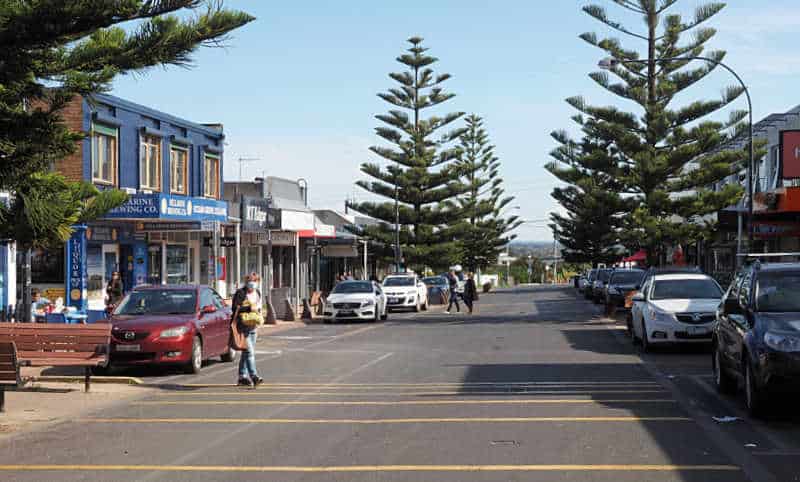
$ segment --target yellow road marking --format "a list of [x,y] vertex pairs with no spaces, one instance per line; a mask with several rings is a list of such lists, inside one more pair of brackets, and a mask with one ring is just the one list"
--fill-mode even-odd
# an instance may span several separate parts
[[650,403],[678,403],[673,399],[619,399],[615,400],[575,399],[547,399],[515,400],[409,400],[387,401],[296,401],[274,400],[218,400],[200,401],[196,400],[166,401],[148,401],[132,402],[131,405],[157,405],[161,406],[178,405],[287,405],[310,406],[384,406],[407,405],[515,405],[538,404],[583,404],[606,403],[629,403],[633,404]]
[[[419,388],[454,387],[483,387],[492,388],[509,386],[508,387],[562,386],[566,387],[579,386],[642,386],[661,385],[657,382],[652,381],[632,382],[620,381],[622,382],[510,382],[506,383],[500,382],[468,382],[464,383],[454,382],[426,383],[303,383],[299,382],[295,383],[282,382],[264,383],[261,387],[313,388],[322,387],[326,388],[367,389],[378,387],[382,389]],[[196,388],[208,387],[206,388],[237,386],[233,383],[223,384],[199,384],[188,383],[175,385]]]
[[303,392],[262,390],[242,389],[244,390],[221,392],[179,392],[181,391],[159,393],[158,396],[195,396],[210,395],[214,396],[227,395],[262,396],[328,396],[332,397],[397,396],[441,396],[464,395],[506,395],[510,396],[523,395],[582,395],[605,394],[662,394],[668,391],[663,389],[643,390],[583,390],[579,391],[573,390],[539,390],[509,391],[476,391],[472,390],[464,391],[407,392],[321,392],[309,391]]
[[407,418],[385,419],[264,419],[242,418],[103,418],[86,418],[79,421],[93,423],[132,423],[136,424],[147,423],[182,424],[187,423],[210,424],[237,424],[246,423],[269,424],[361,424],[366,425],[389,424],[419,424],[442,423],[523,423],[546,422],[576,422],[580,423],[589,422],[689,422],[693,420],[686,417],[637,417],[513,417],[437,418]]
[[295,473],[388,472],[565,472],[573,471],[582,472],[604,471],[635,472],[740,471],[739,466],[729,465],[609,465],[371,465],[349,466],[192,466],[170,465],[90,465],[86,464],[54,465],[35,464],[29,465],[16,464],[12,465],[0,465],[0,471],[147,471],[170,472],[272,472]]

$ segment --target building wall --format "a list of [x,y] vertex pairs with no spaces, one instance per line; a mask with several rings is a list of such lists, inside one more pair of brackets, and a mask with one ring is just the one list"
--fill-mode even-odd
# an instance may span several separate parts
[[[83,168],[84,142],[77,142],[76,151],[72,154],[64,158],[55,160],[53,166],[55,170],[63,175],[70,181],[80,181],[83,177]],[[62,112],[62,120],[70,130],[75,131],[85,132],[83,121],[83,99],[77,95],[65,108]]]
[[[161,137],[162,173],[161,192],[169,193],[170,181],[169,155],[172,138],[184,139],[190,141],[189,154],[188,196],[203,197],[203,158],[205,152],[220,155],[220,199],[224,193],[224,187],[221,181],[224,162],[223,153],[223,134],[216,129],[196,124],[111,96],[101,95],[91,104],[84,99],[82,105],[82,120],[83,130],[89,131],[93,122],[118,128],[118,187],[139,189],[139,149],[141,137],[144,128]],[[82,179],[91,180],[91,139],[86,138],[82,143],[83,163]]]

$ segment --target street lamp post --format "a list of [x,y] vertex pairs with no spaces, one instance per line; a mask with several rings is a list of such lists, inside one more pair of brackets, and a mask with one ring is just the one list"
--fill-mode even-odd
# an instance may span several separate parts
[[[708,62],[722,67],[734,76],[744,90],[748,104],[749,130],[749,160],[747,172],[748,222],[748,251],[752,250],[754,234],[753,211],[754,181],[753,179],[755,162],[754,143],[754,133],[753,110],[751,96],[747,86],[739,75],[731,68],[723,62],[708,57],[696,56],[687,56],[683,57],[675,57],[656,59],[656,62],[676,62],[696,60]],[[613,71],[618,65],[633,64],[647,64],[648,62],[644,60],[621,60],[613,58],[604,58],[597,64],[600,69]],[[740,224],[737,242],[737,254],[742,255],[742,243],[741,222]],[[741,255],[736,257],[741,260]],[[738,215],[741,217],[741,210]]]

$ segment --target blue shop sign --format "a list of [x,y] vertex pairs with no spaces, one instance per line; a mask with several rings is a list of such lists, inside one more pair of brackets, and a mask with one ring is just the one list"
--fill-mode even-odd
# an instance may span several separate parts
[[227,221],[227,203],[219,200],[171,195],[158,193],[154,194],[132,194],[126,203],[108,212],[104,217],[108,219],[154,219],[200,221],[206,220],[213,221]]

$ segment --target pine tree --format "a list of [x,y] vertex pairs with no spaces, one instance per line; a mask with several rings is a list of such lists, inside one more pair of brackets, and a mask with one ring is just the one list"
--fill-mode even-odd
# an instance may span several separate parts
[[[392,146],[374,146],[369,149],[389,163],[384,167],[376,163],[363,163],[361,171],[374,180],[356,182],[359,187],[387,201],[348,203],[349,208],[382,221],[381,225],[367,228],[364,234],[388,247],[394,245],[394,226],[398,215],[400,230],[400,243],[407,266],[441,268],[459,260],[460,253],[454,235],[462,214],[455,203],[447,202],[466,192],[456,162],[459,152],[458,147],[447,147],[465,131],[462,127],[446,131],[437,138],[433,136],[465,114],[458,112],[424,118],[423,113],[452,99],[456,94],[444,92],[442,85],[451,74],[435,74],[430,66],[439,60],[427,54],[422,38],[414,37],[407,40],[412,46],[396,60],[408,69],[388,76],[400,85],[377,95],[396,108],[375,117],[384,124],[375,129],[376,134]],[[395,211],[395,198],[398,205]]]
[[467,192],[459,201],[461,210],[465,216],[464,226],[458,236],[462,247],[464,264],[471,271],[485,268],[495,263],[504,246],[516,237],[510,232],[522,223],[515,215],[505,218],[501,217],[501,210],[514,200],[513,196],[504,196],[503,181],[499,176],[500,159],[496,157],[481,117],[473,114],[466,118],[467,130],[460,138],[461,155],[457,164],[464,178]]
[[597,130],[597,120],[578,115],[573,118],[581,127],[583,137],[578,141],[573,140],[565,131],[557,131],[550,134],[560,145],[550,153],[554,161],[546,165],[546,169],[566,185],[553,189],[552,196],[564,208],[565,214],[555,213],[551,215],[558,241],[565,248],[561,251],[566,262],[579,263],[610,263],[618,260],[615,247],[621,242],[625,214],[630,211],[632,202],[622,198],[618,191],[624,187],[616,179],[620,174],[619,167],[622,162],[621,156],[611,139],[603,138]]
[[[620,165],[607,170],[622,186],[619,192],[635,200],[636,207],[627,218],[631,225],[627,232],[639,239],[648,250],[651,264],[657,262],[667,245],[690,242],[710,235],[716,225],[708,216],[737,202],[743,193],[740,186],[729,184],[716,191],[711,186],[741,169],[745,153],[740,151],[718,150],[741,125],[745,112],[733,111],[727,121],[714,121],[707,118],[738,98],[744,90],[739,87],[728,87],[719,99],[695,101],[683,107],[673,107],[676,96],[688,94],[690,89],[716,69],[716,63],[704,62],[697,68],[690,68],[690,60],[668,61],[663,59],[700,56],[717,31],[702,25],[724,8],[722,2],[698,6],[690,19],[686,20],[679,14],[671,12],[679,0],[613,0],[616,4],[643,17],[645,32],[639,33],[609,18],[604,8],[593,4],[582,8],[587,14],[622,35],[644,41],[648,48],[641,62],[638,51],[626,49],[616,38],[600,38],[594,33],[581,34],[582,39],[604,51],[619,62],[610,69],[618,81],[614,81],[607,72],[595,72],[589,76],[604,89],[643,108],[644,117],[612,107],[592,107],[579,97],[568,99],[569,104],[586,115],[598,119],[596,128],[602,136],[613,140],[621,155]],[[718,61],[724,60],[725,51],[710,51],[704,55]]]

